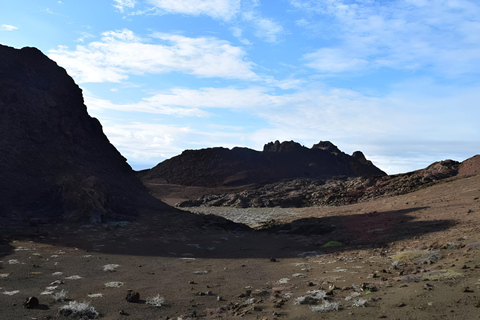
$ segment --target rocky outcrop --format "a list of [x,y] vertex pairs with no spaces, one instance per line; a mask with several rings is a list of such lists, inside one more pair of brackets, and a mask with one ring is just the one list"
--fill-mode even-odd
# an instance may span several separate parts
[[197,150],[186,150],[180,155],[164,161],[153,168],[139,173],[142,180],[145,184],[156,182],[194,186],[212,187],[223,186],[235,186],[253,184],[263,185],[288,179],[307,178],[353,177],[362,176],[382,176],[386,174],[366,159],[361,152],[357,152],[352,156],[345,154],[330,142],[321,142],[310,149],[292,141],[284,142],[275,141],[266,144],[261,152],[246,148],[212,148]]
[[462,162],[459,168],[459,175],[464,176],[479,174],[480,172],[480,155],[476,155]]
[[[458,175],[458,170],[465,164],[450,160],[437,162],[424,169],[402,174],[390,176],[348,177],[329,179],[298,179],[283,181],[236,193],[213,194],[205,195],[195,200],[185,201],[177,205],[181,207],[210,206],[238,207],[242,208],[251,207],[297,207],[320,206],[333,206],[351,204],[385,196],[392,196],[411,192],[435,182]],[[365,158],[357,153],[356,157]]]
[[161,203],[150,196],[123,157],[107,139],[98,120],[89,116],[80,89],[66,71],[35,48],[16,49],[0,45],[0,176],[0,216],[10,218],[2,221],[21,219],[77,221],[82,220],[97,222],[107,219],[132,219],[136,214],[138,208],[154,205],[162,207]]

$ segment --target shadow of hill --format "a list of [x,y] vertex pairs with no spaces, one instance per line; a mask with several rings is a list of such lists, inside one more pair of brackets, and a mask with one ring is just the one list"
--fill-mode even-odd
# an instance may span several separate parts
[[425,234],[444,230],[456,224],[451,220],[439,220],[417,221],[415,217],[407,214],[428,209],[428,207],[417,207],[413,208],[392,211],[376,212],[343,216],[331,216],[319,218],[311,218],[299,219],[289,223],[276,225],[264,231],[268,233],[281,233],[291,235],[316,236],[323,235],[330,239],[341,243],[348,246],[355,245],[378,247],[382,247],[388,243],[415,237]]
[[[132,256],[187,257],[229,259],[242,258],[267,258],[274,257],[281,258],[296,257],[303,252],[316,251],[317,253],[356,250],[364,248],[380,248],[389,243],[410,239],[430,233],[446,230],[456,224],[453,220],[436,220],[420,221],[408,214],[426,209],[426,206],[402,210],[301,219],[292,222],[274,226],[268,229],[255,231],[232,223],[228,228],[223,218],[197,215],[192,224],[192,216],[173,212],[145,215],[139,220],[124,225],[118,224],[86,226],[70,225],[59,225],[37,226],[29,231],[25,230],[18,238],[56,245],[74,247],[90,252]],[[342,242],[342,246],[321,247],[330,241]],[[236,231],[231,227],[237,226]]]
[[0,259],[13,253],[14,249],[12,245],[11,246],[10,241],[1,237],[0,238]]

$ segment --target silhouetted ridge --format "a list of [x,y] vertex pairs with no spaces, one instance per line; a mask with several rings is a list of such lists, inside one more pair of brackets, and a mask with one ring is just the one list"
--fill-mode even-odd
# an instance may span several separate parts
[[20,219],[38,218],[55,220],[64,219],[71,221],[84,220],[100,221],[104,219],[124,218],[128,219],[133,217],[139,205],[144,206],[157,201],[150,197],[124,158],[107,139],[98,120],[89,116],[84,103],[81,90],[63,68],[34,48],[16,49],[0,45],[0,137],[0,209],[0,215]]
[[342,152],[330,142],[321,142],[309,148],[292,141],[282,142],[276,141],[267,143],[261,152],[246,148],[233,148],[232,150],[224,148],[210,148],[198,150],[186,150],[180,155],[164,161],[153,168],[139,173],[144,183],[155,181],[174,184],[211,187],[218,186],[232,186],[250,184],[263,184],[275,182],[286,179],[305,178],[353,177],[358,176],[382,176],[386,174],[376,167],[360,153],[350,156]]

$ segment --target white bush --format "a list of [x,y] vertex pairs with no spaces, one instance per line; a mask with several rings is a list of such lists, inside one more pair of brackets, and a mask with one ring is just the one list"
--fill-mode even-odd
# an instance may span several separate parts
[[56,301],[62,302],[67,300],[69,298],[67,297],[68,291],[62,289],[60,292],[53,293],[53,299]]
[[145,303],[149,305],[151,305],[157,307],[161,307],[165,301],[165,299],[159,295],[156,296],[151,298],[148,298]]
[[121,265],[115,264],[108,264],[103,266],[103,271],[108,272],[106,271],[112,272],[116,271],[116,269]]
[[61,306],[58,312],[60,316],[61,315],[72,318],[77,319],[93,319],[98,318],[99,314],[89,302],[82,302],[72,301],[67,305]]
[[307,305],[317,304],[319,301],[324,299],[326,295],[326,291],[322,290],[314,290],[312,291],[308,291],[306,295],[295,299],[294,304],[297,305],[304,305],[309,304]]
[[365,307],[367,302],[367,300],[365,299],[352,299],[353,306],[360,307]]
[[315,312],[322,312],[338,311],[340,306],[340,304],[336,302],[330,302],[326,300],[323,300],[323,302],[321,305],[315,306],[310,306],[310,309]]

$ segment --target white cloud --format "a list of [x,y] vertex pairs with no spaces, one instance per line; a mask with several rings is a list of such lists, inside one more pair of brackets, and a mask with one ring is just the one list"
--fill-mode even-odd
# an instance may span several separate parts
[[[292,5],[309,13],[311,17],[298,20],[297,25],[307,27],[310,33],[316,32],[318,36],[327,40],[331,45],[324,49],[342,51],[341,57],[348,57],[356,61],[368,62],[368,67],[378,68],[383,67],[417,70],[423,68],[428,68],[439,74],[450,76],[480,72],[480,44],[477,40],[480,20],[480,4],[468,0],[451,1],[438,0],[428,1],[388,1],[383,2],[334,0],[323,1],[301,0],[290,0]],[[354,62],[351,67],[355,69],[359,66]],[[333,65],[337,58],[333,57]]]
[[119,10],[120,12],[124,12],[126,8],[131,9],[135,8],[136,0],[114,0],[114,2],[113,6]]
[[109,139],[130,162],[136,162],[151,163],[152,166],[164,159],[169,158],[177,154],[181,153],[182,149],[179,145],[182,141],[186,141],[187,137],[192,134],[192,129],[186,126],[164,125],[138,122],[126,123],[119,121],[104,120],[102,122],[105,133]]
[[160,33],[155,33],[148,39],[142,39],[136,36],[132,31],[125,29],[121,31],[109,31],[103,33],[101,41],[92,42],[85,46],[77,46],[74,50],[61,46],[54,50],[49,50],[49,57],[68,70],[77,82],[118,82],[128,79],[129,74],[158,74],[176,71],[201,77],[216,77],[232,79],[255,80],[261,79],[252,70],[254,64],[245,58],[246,54],[241,48],[232,46],[229,42],[212,37],[205,37],[191,38],[179,35]]
[[[394,92],[386,96],[368,96],[351,90],[333,89],[310,85],[289,94],[276,94],[263,87],[239,88],[203,88],[198,90],[181,88],[175,88],[149,96],[137,102],[126,104],[115,104],[106,100],[96,99],[87,94],[85,99],[89,110],[101,118],[108,110],[127,111],[137,111],[163,115],[158,119],[150,119],[164,123],[179,122],[168,117],[190,117],[184,126],[149,124],[143,120],[129,123],[102,121],[107,134],[111,140],[128,159],[148,159],[152,165],[179,153],[182,149],[190,148],[247,146],[259,150],[267,142],[277,140],[295,140],[309,147],[321,140],[330,140],[348,154],[361,149],[376,165],[390,173],[404,172],[422,168],[435,161],[446,159],[462,160],[478,152],[478,140],[480,136],[477,120],[480,116],[480,109],[475,108],[480,97],[479,87],[462,88],[437,85],[428,79],[422,81],[406,82],[394,88]],[[231,116],[231,111],[238,115],[238,119]],[[244,121],[246,115],[251,122]]]
[[333,73],[358,70],[364,68],[368,65],[368,61],[364,59],[357,58],[350,56],[350,53],[344,51],[336,48],[323,48],[317,50],[314,52],[304,55],[303,59],[307,62],[307,66],[315,69],[321,72],[329,73]]
[[[208,117],[208,113],[197,108],[189,106],[179,106],[174,104],[170,105],[163,103],[156,103],[156,99],[148,98],[136,103],[122,104],[115,104],[108,100],[97,98],[90,95],[85,95],[85,101],[89,111],[98,112],[102,110],[111,110],[157,114],[181,116]],[[112,89],[113,93],[118,90]]]
[[0,31],[11,31],[19,29],[16,26],[4,24],[0,26]]
[[274,43],[278,41],[278,37],[284,32],[283,27],[278,23],[272,19],[263,17],[256,11],[247,11],[242,14],[243,19],[249,23],[252,23],[255,30],[255,35],[260,38],[268,42]]
[[192,15],[207,15],[213,18],[227,21],[232,19],[238,12],[240,8],[240,0],[149,0],[147,1],[157,8],[163,10],[168,13],[172,13]]

